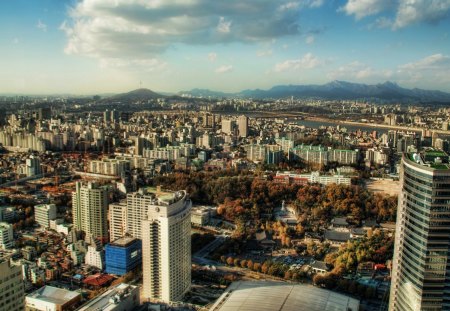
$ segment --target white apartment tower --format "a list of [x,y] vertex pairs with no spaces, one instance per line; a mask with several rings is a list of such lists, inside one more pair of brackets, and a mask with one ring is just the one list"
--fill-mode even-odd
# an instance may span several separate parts
[[192,204],[186,191],[169,192],[159,193],[153,197],[148,215],[148,220],[145,220],[142,225],[143,271],[143,296],[147,299],[153,299],[165,301],[179,301],[190,288],[191,282],[191,235],[190,212]]
[[72,209],[74,226],[77,230],[85,232],[86,236],[87,237],[91,236],[103,242],[108,242],[107,210],[108,206],[108,190],[93,183],[83,184],[77,181],[76,186],[76,191],[72,193]]

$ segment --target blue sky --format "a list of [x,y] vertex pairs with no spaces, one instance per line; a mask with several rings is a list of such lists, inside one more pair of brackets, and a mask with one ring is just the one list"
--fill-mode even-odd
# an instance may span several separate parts
[[365,83],[396,82],[401,86],[450,91],[450,0],[202,0],[2,0],[0,4],[0,69],[0,93],[23,93],[34,94],[57,93],[90,94],[127,91],[139,87],[141,80],[143,86],[156,91],[172,92],[200,88],[225,91],[235,91],[252,88],[267,88],[281,84],[322,84],[334,80],[342,80]]

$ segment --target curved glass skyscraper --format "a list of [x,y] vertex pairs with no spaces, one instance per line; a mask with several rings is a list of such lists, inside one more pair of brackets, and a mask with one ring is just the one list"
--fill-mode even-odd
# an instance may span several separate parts
[[399,199],[397,218],[390,301],[390,310],[421,310],[425,311],[438,310],[450,310],[450,265],[449,259],[450,233],[450,167],[448,163],[448,155],[443,152],[435,151],[430,151],[419,154],[403,154],[401,169],[401,179],[402,189]]

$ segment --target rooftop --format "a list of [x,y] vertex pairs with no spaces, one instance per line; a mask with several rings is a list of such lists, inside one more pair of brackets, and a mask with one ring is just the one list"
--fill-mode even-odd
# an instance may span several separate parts
[[433,169],[440,170],[445,170],[450,169],[449,159],[449,155],[445,152],[439,150],[429,149],[419,153],[408,153],[407,158],[411,161],[421,165],[429,167]]
[[[85,305],[81,308],[77,310],[81,311],[85,311],[92,310],[103,311],[114,310],[119,302],[124,300],[128,298],[131,294],[137,287],[132,285],[124,284],[126,283],[122,283],[114,287],[103,294],[90,301]],[[135,303],[139,304],[139,296]]]
[[42,301],[53,303],[59,305],[63,305],[68,302],[80,295],[80,293],[63,289],[50,286],[44,286],[30,294],[26,296],[29,298],[38,299]]
[[134,238],[135,237],[122,237],[116,240],[111,242],[110,244],[114,246],[126,247],[127,246],[131,244],[138,239]]
[[259,281],[255,282],[245,281],[233,282],[217,301],[209,311],[250,311],[254,310],[263,311],[295,311],[354,311],[359,310],[359,301],[344,295],[327,290],[308,285],[266,281]]

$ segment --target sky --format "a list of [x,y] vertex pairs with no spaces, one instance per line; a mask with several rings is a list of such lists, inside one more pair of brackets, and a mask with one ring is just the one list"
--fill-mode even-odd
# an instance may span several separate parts
[[372,84],[391,81],[408,88],[416,87],[450,92],[450,0],[0,0],[0,93],[21,94],[89,94],[118,93],[144,87],[160,92],[175,92],[199,88],[229,92],[259,88],[264,89],[283,84],[322,84],[335,80]]

